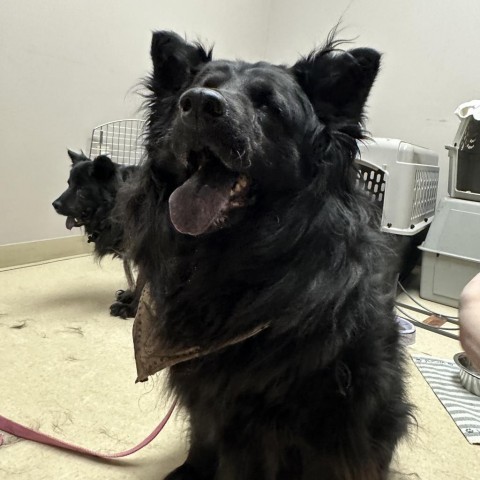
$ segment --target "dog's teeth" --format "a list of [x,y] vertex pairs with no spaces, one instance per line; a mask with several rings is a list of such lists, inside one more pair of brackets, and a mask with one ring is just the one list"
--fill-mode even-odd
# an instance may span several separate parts
[[248,181],[246,177],[247,176],[242,175],[240,176],[239,176],[232,190],[231,191],[231,195],[235,193],[239,193],[248,185]]

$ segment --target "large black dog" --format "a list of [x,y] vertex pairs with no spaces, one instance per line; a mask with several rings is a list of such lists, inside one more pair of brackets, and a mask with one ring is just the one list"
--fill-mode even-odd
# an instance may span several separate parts
[[389,253],[369,200],[356,186],[353,166],[365,103],[379,67],[380,55],[367,47],[341,52],[333,39],[289,68],[270,64],[211,60],[211,52],[170,32],[156,32],[152,42],[153,75],[147,81],[151,93],[148,102],[147,161],[127,201],[127,226],[134,259],[145,276],[154,308],[156,334],[170,350],[211,351],[206,355],[171,366],[168,385],[191,416],[190,452],[185,463],[166,477],[170,480],[385,480],[396,444],[407,431],[411,409],[405,398],[403,356],[393,312],[393,287],[388,269]]
[[66,216],[66,227],[70,229],[83,226],[89,242],[94,242],[94,251],[98,259],[110,254],[123,258],[129,289],[117,291],[117,301],[111,305],[110,310],[112,315],[124,318],[135,316],[139,296],[138,291],[140,284],[136,290],[128,259],[125,254],[123,220],[114,216],[114,208],[116,204],[118,192],[125,183],[131,180],[138,168],[137,166],[126,166],[115,163],[107,156],[103,155],[97,157],[92,161],[82,153],[78,153],[68,150],[68,154],[72,162],[67,188],[52,204],[57,213]]

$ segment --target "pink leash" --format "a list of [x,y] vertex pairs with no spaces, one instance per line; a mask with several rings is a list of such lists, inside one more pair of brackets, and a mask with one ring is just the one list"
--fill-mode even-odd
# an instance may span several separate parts
[[[96,457],[107,459],[118,458],[127,456],[133,454],[147,445],[160,433],[167,423],[173,412],[176,405],[176,400],[163,419],[150,435],[136,446],[132,448],[122,452],[111,454],[103,454],[56,439],[50,436],[21,425],[0,415],[0,430],[18,437],[40,443]],[[3,443],[4,439],[0,432],[0,447]]]

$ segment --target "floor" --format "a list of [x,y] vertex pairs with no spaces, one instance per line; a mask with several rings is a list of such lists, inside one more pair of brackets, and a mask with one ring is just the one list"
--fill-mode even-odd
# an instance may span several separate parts
[[[136,376],[131,339],[132,321],[113,318],[107,312],[115,291],[125,286],[121,262],[106,258],[100,266],[88,255],[47,263],[0,271],[0,414],[41,431],[82,446],[107,453],[120,451],[131,447],[145,438],[163,417],[170,403],[162,397],[163,378],[159,376],[143,384],[134,384]],[[0,450],[0,480],[125,479],[159,480],[185,457],[186,419],[178,412],[155,441],[133,456],[113,461],[98,460],[7,436]],[[480,446],[473,446],[468,443],[443,408],[414,365],[409,362],[409,393],[417,408],[418,427],[399,449],[395,469],[412,479],[431,480],[477,480],[480,469]],[[456,341],[418,329],[416,343],[408,351],[449,358],[462,349]],[[425,304],[446,314],[454,314],[455,310],[421,300]],[[415,294],[415,283],[408,288]],[[411,302],[402,296],[402,301]]]

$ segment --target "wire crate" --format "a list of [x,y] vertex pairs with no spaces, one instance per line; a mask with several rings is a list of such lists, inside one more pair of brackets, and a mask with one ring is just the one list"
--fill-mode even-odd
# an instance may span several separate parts
[[98,126],[93,129],[89,156],[92,159],[99,155],[108,155],[114,162],[126,165],[136,165],[140,164],[144,156],[143,134],[145,121],[138,119],[123,119],[106,123]]
[[410,144],[396,139],[376,138],[359,144],[360,157],[356,159],[358,170],[358,180],[365,190],[371,194],[372,198],[382,209],[381,227],[383,231],[400,235],[413,236],[420,232],[431,224],[435,212],[439,174],[438,155],[430,150]]

